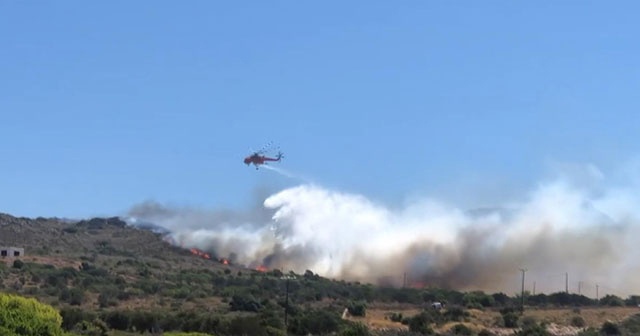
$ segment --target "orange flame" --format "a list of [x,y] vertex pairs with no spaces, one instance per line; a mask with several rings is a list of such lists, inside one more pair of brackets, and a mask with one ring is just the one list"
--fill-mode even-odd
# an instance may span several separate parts
[[226,265],[230,264],[229,263],[229,261],[227,259],[223,258],[219,261],[223,264]]
[[194,248],[190,249],[191,253],[195,255],[199,256],[205,259],[210,259],[210,255],[209,254],[202,251],[198,249]]
[[256,266],[256,270],[260,272],[266,272],[268,270],[265,266],[261,265],[257,267]]

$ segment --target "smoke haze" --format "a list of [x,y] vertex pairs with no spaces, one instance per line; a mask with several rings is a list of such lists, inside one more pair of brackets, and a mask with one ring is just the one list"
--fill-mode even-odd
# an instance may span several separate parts
[[246,211],[210,210],[171,207],[149,202],[134,206],[128,214],[136,221],[149,221],[171,230],[171,238],[181,246],[199,248],[251,267],[262,266],[300,272],[310,270],[323,276],[356,281],[402,285],[405,272],[410,285],[428,285],[463,290],[475,289],[513,293],[520,291],[521,268],[526,269],[526,289],[531,290],[532,282],[536,281],[536,293],[565,291],[565,275],[569,275],[569,291],[577,292],[578,281],[582,282],[581,293],[595,298],[595,283],[600,285],[600,297],[608,293],[623,296],[640,293],[640,284],[633,280],[640,274],[640,245],[634,241],[640,231],[635,185],[605,186],[602,174],[596,169],[589,174],[589,182],[562,177],[540,184],[524,196],[522,202],[506,202],[494,208],[467,210],[431,197],[415,200],[400,209],[392,209],[360,195],[331,190],[312,184],[304,184],[271,194],[259,193],[253,206]]

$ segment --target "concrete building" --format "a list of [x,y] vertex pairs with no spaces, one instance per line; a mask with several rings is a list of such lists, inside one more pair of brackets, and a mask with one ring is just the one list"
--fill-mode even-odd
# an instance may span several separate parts
[[24,256],[24,248],[14,247],[0,247],[0,257],[4,258],[7,257],[20,257]]

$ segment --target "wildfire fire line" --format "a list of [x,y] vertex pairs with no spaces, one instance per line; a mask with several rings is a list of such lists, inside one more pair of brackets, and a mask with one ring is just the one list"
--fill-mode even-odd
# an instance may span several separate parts
[[[191,248],[190,251],[194,256],[196,256],[200,257],[204,259],[211,260],[211,254],[205,252],[196,248]],[[226,265],[230,265],[229,259],[225,258],[219,258],[218,260],[221,264]],[[255,270],[261,272],[265,272],[269,270],[265,267],[266,266],[261,265],[260,265],[255,268]]]
[[191,253],[195,255],[199,256],[205,259],[211,259],[210,254],[207,253],[202,251],[195,248],[191,248],[193,249],[190,249]]

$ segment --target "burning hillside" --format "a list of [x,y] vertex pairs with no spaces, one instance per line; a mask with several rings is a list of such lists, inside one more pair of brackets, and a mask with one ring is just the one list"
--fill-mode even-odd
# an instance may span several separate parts
[[[189,250],[193,255],[204,259],[211,260],[212,260],[211,254],[196,248],[190,248]],[[263,265],[259,265],[253,268],[253,269],[260,272],[267,272],[268,268]],[[224,265],[230,265],[230,263],[229,259],[225,258],[218,258],[217,261]]]
[[191,248],[190,251],[193,254],[197,256],[199,256],[205,259],[211,259],[210,254],[202,251],[198,249],[194,248]]
[[211,260],[216,260],[220,263],[224,265],[229,265],[231,264],[228,258],[212,258],[211,254],[197,248],[190,248],[189,251],[195,256],[197,256],[204,259]]
[[[640,287],[630,279],[638,272],[633,260],[640,255],[640,247],[629,239],[639,232],[640,222],[635,205],[639,203],[634,188],[608,188],[602,185],[595,191],[561,179],[540,186],[528,194],[525,201],[481,212],[469,212],[433,199],[424,199],[397,210],[392,210],[358,195],[341,193],[310,185],[304,185],[284,190],[266,198],[261,206],[243,213],[189,209],[176,210],[156,205],[145,205],[131,212],[172,230],[172,238],[203,250],[216,251],[217,255],[227,255],[234,263],[302,272],[308,269],[327,277],[374,282],[389,278],[394,285],[402,286],[404,272],[415,283],[459,289],[519,290],[519,268],[528,268],[528,282],[537,278],[538,292],[556,290],[565,284],[541,280],[551,274],[570,273],[584,283],[607,283],[609,287],[627,291],[640,291]],[[610,274],[625,274],[629,276],[612,278]]]

